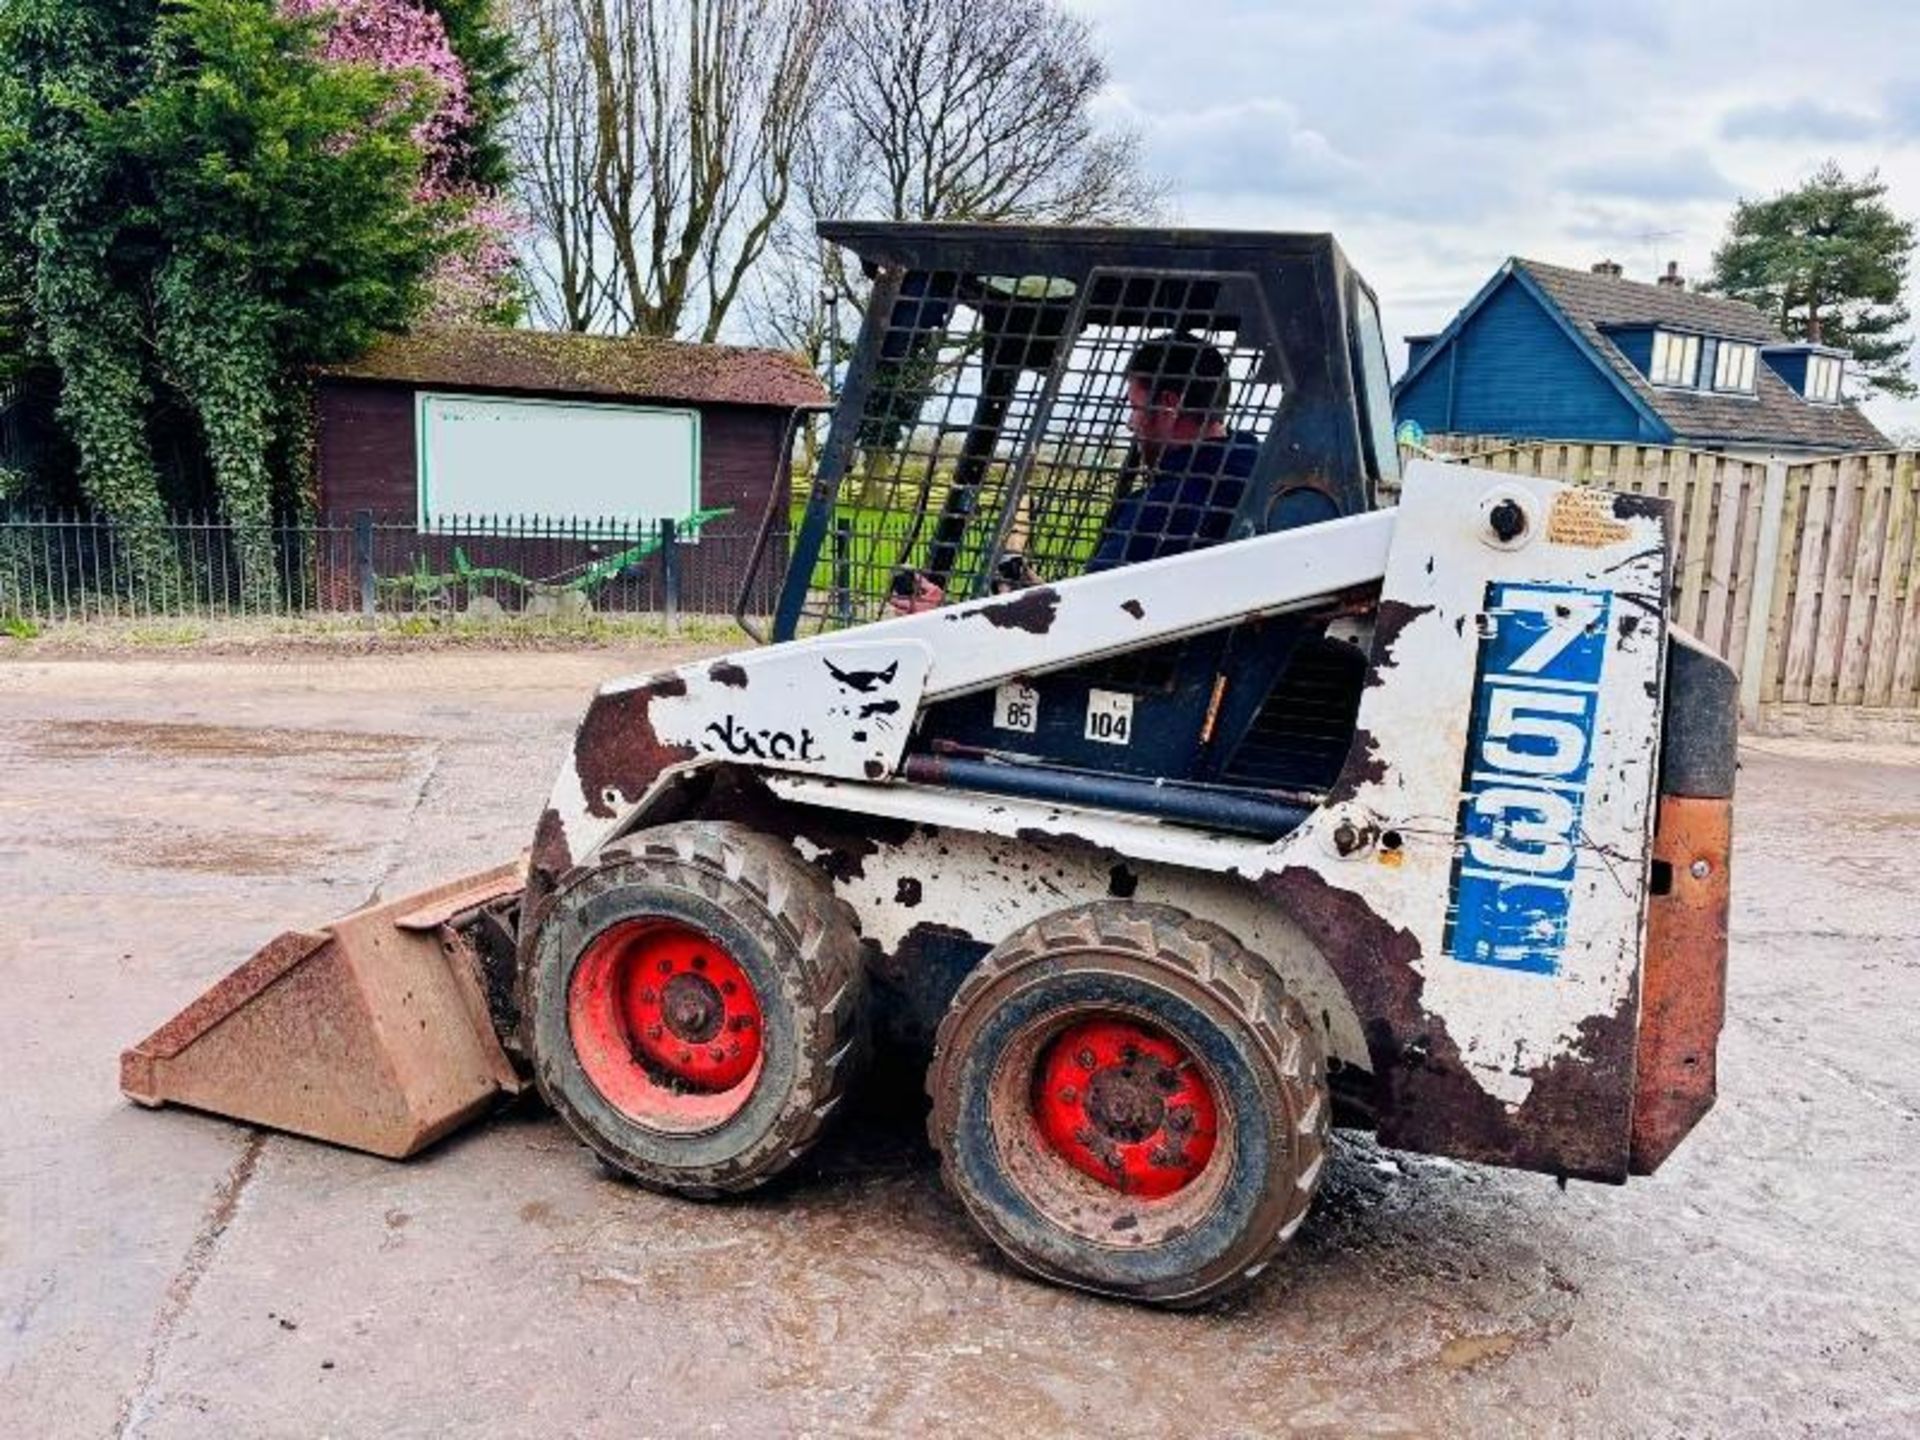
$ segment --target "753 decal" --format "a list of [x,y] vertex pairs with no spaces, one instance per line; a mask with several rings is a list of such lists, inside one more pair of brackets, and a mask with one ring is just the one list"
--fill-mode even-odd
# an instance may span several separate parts
[[1564,950],[1609,627],[1610,594],[1572,587],[1494,582],[1488,586],[1478,660],[1444,948],[1455,961],[1546,975],[1557,973]]

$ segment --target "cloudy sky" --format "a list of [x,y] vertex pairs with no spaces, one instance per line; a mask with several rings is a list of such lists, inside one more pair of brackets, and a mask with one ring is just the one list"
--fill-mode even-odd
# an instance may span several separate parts
[[[1381,296],[1391,339],[1440,327],[1510,253],[1577,266],[1610,256],[1644,280],[1675,259],[1689,277],[1703,273],[1735,200],[1792,186],[1830,155],[1853,172],[1878,167],[1900,212],[1920,216],[1920,7],[1911,0],[1331,0],[1068,0],[1096,24],[1113,66],[1106,113],[1140,129],[1152,165],[1173,183],[1178,220],[1189,224],[1332,231]],[[1871,404],[1881,425],[1920,428],[1920,404]]]

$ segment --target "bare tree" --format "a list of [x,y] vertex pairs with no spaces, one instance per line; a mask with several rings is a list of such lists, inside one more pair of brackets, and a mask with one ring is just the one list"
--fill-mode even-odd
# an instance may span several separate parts
[[816,67],[840,0],[519,0],[527,68],[514,132],[520,195],[533,227],[526,264],[537,315],[549,323],[573,329],[716,338],[791,195],[795,162],[819,100]]
[[799,205],[776,227],[771,264],[763,268],[753,319],[762,333],[817,357],[826,336],[822,294],[859,304],[865,288],[833,247],[821,247],[811,235],[815,218],[855,214],[909,221],[1092,223],[1134,220],[1159,214],[1165,192],[1141,167],[1137,135],[1100,126],[1092,105],[1107,80],[1107,68],[1089,26],[1054,0],[845,0],[823,68],[828,101],[814,116],[795,166]]

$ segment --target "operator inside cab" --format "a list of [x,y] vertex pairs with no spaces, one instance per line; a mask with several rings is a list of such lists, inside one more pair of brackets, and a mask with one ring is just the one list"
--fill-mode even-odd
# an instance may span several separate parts
[[[1148,472],[1146,479],[1124,487],[1109,510],[1086,572],[1092,573],[1226,541],[1257,461],[1262,441],[1255,433],[1231,428],[1227,421],[1231,382],[1226,361],[1215,346],[1187,332],[1168,332],[1145,341],[1131,354],[1125,371],[1128,412],[1136,459],[1130,473]],[[1288,529],[1337,517],[1332,498],[1307,486],[1283,493],[1272,515],[1272,528]],[[915,574],[913,595],[894,595],[888,602],[896,614],[916,613],[942,604],[945,592],[926,575]],[[1018,557],[1008,556],[1014,571],[1002,575],[1002,587],[1039,581]]]

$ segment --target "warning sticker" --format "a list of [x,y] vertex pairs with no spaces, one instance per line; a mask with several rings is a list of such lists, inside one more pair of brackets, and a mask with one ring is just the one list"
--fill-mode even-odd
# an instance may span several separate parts
[[1569,488],[1561,491],[1552,504],[1548,517],[1547,532],[1550,542],[1586,548],[1599,548],[1627,540],[1630,528],[1613,514],[1613,497],[1609,493],[1583,488]]

